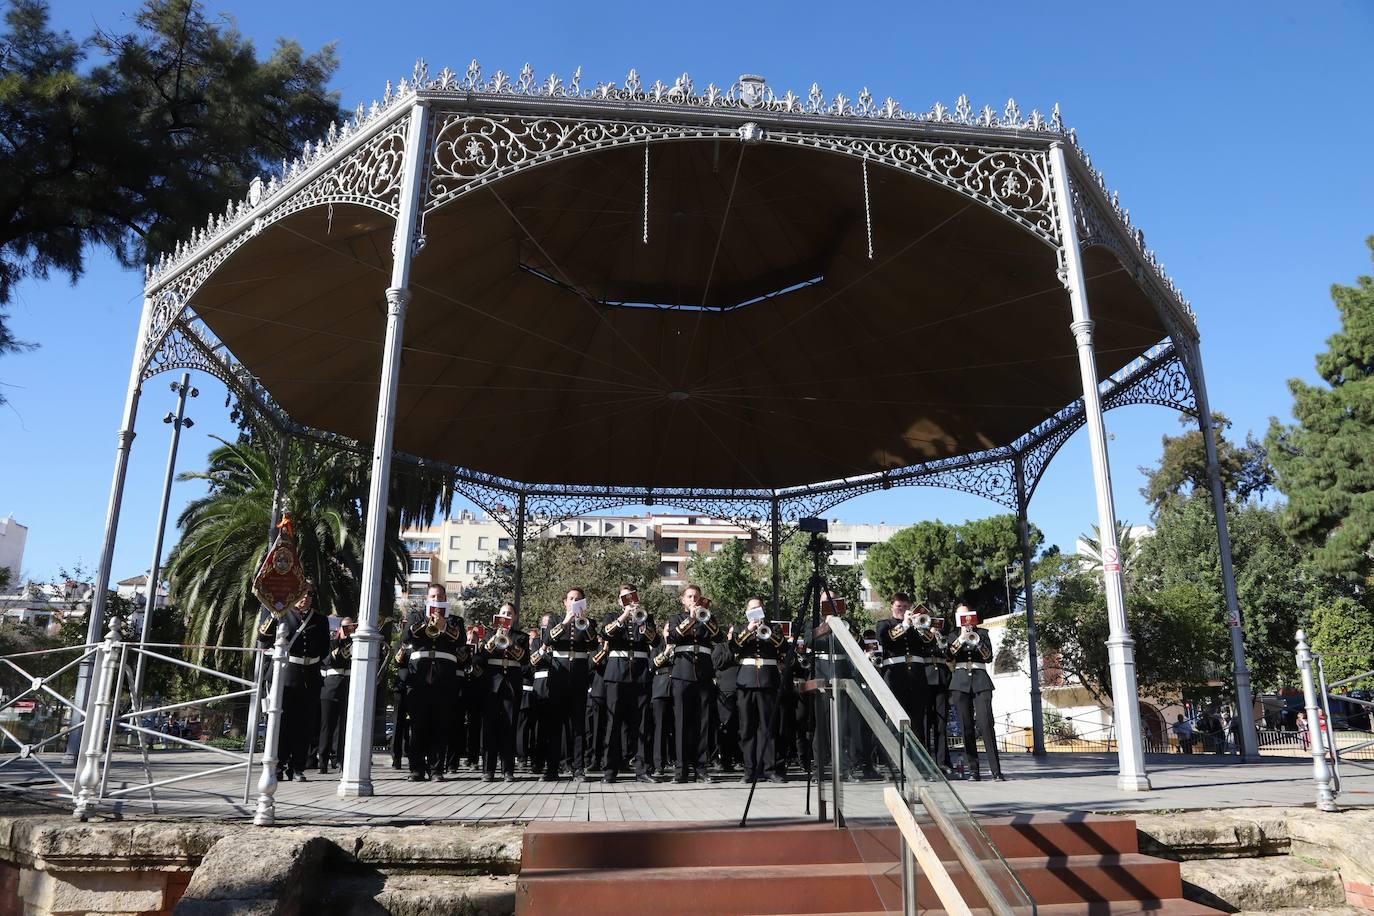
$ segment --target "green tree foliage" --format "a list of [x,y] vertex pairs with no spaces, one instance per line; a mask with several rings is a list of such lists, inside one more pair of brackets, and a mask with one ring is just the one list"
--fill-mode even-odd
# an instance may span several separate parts
[[[298,152],[305,141],[318,139],[339,115],[337,97],[325,88],[338,65],[331,45],[309,55],[296,43],[280,39],[266,58],[225,20],[212,20],[196,0],[148,0],[140,7],[127,34],[100,32],[82,41],[50,29],[48,7],[40,0],[11,0],[0,42],[0,205],[0,307],[9,302],[15,283],[27,275],[47,277],[53,270],[78,279],[89,247],[106,247],[126,266],[135,266],[172,247],[230,199],[243,197],[252,178]],[[20,346],[6,330],[0,313],[0,356]]]
[[[569,588],[582,588],[589,602],[589,613],[598,618],[615,607],[622,581],[637,587],[641,603],[661,623],[679,607],[676,597],[659,583],[660,555],[655,550],[612,539],[557,537],[530,540],[524,549],[522,572],[522,626],[535,627],[543,614],[563,614],[563,598]],[[470,622],[487,623],[502,602],[514,600],[514,556],[508,553],[492,563],[474,587],[464,592],[465,614]]]
[[[871,547],[864,569],[879,596],[902,590],[946,615],[960,602],[965,601],[984,618],[1004,615],[1012,610],[1007,604],[1007,583],[1009,566],[1014,605],[1016,584],[1021,580],[1021,552],[1016,516],[1006,513],[953,526],[939,521],[924,521],[898,532],[888,541]],[[1043,541],[1043,533],[1032,524],[1029,532],[1033,557]]]
[[[807,537],[797,533],[785,541],[780,552],[780,607],[774,618],[793,620],[797,617],[815,566]],[[833,545],[822,535],[818,541],[824,559],[823,570],[827,586],[836,597],[844,599],[848,607],[847,616],[851,627],[859,631],[873,624],[872,617],[864,608],[862,601],[862,569],[858,566],[847,566],[833,562]],[[771,594],[771,579],[763,596],[767,599]]]
[[712,611],[732,623],[744,620],[744,610],[750,597],[756,595],[767,600],[771,595],[771,582],[768,566],[761,564],[755,564],[744,540],[731,538],[724,541],[720,551],[708,554],[695,553],[688,559],[686,581],[699,586],[712,602]]
[[[207,470],[182,473],[178,479],[205,481],[207,494],[191,502],[177,519],[182,536],[166,562],[171,598],[186,613],[188,638],[194,644],[241,646],[252,642],[260,603],[252,595],[251,581],[267,550],[277,472],[278,445],[274,438],[244,439],[224,443],[209,454]],[[286,510],[294,522],[296,543],[306,574],[316,581],[318,608],[356,617],[360,592],[363,522],[362,506],[367,486],[368,462],[359,456],[300,440],[292,440],[284,469]],[[385,583],[398,583],[407,559],[398,535],[393,531],[383,573]]]
[[[1322,654],[1322,663],[1328,683],[1355,676],[1374,669],[1374,610],[1350,597],[1344,596],[1321,604],[1313,609],[1309,637],[1313,650]],[[1342,689],[1374,688],[1374,678],[1367,678]]]
[[[1211,486],[1206,457],[1205,441],[1195,419],[1181,414],[1178,422],[1188,430],[1179,436],[1162,436],[1162,454],[1158,465],[1138,469],[1147,477],[1141,492],[1156,515],[1175,501],[1196,494],[1210,494]],[[1274,483],[1274,473],[1265,446],[1248,433],[1244,446],[1238,446],[1225,436],[1225,431],[1231,428],[1232,422],[1222,414],[1213,412],[1214,440],[1224,492],[1242,502],[1263,495]]]
[[[1121,573],[1128,587],[1134,582],[1136,563],[1141,551],[1141,543],[1131,532],[1132,527],[1130,521],[1117,521],[1117,544],[1121,567]],[[1099,574],[1103,573],[1103,561],[1101,555],[1100,525],[1092,525],[1091,534],[1082,534],[1081,539],[1084,543],[1084,549],[1077,554],[1083,561],[1088,571]]]
[[[1225,647],[1223,626],[1206,594],[1194,586],[1183,584],[1153,591],[1127,593],[1127,621],[1135,644],[1137,681],[1143,690],[1155,697],[1174,699],[1205,686],[1217,667]],[[1059,672],[1064,684],[1084,687],[1101,702],[1109,703],[1112,692],[1109,658],[1106,643],[1110,631],[1105,596],[1098,576],[1085,570],[1077,556],[1051,552],[1035,569],[1038,649],[1046,671]],[[1017,615],[1009,620],[1004,648],[1023,663],[1027,656],[1025,615]]]
[[[1317,370],[1324,384],[1310,385],[1298,379],[1289,380],[1295,423],[1289,426],[1272,419],[1267,440],[1277,473],[1277,486],[1289,498],[1284,515],[1285,530],[1314,549],[1314,558],[1326,571],[1368,584],[1374,571],[1374,284],[1371,276],[1360,276],[1354,286],[1333,285],[1332,297],[1341,317],[1341,329],[1329,338],[1327,350],[1317,356]],[[1373,236],[1367,242],[1374,253]]]

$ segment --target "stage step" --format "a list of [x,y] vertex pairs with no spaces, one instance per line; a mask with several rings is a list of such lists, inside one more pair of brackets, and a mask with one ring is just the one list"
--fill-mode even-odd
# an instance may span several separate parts
[[[899,838],[895,827],[837,829],[813,822],[774,823],[744,829],[715,822],[588,823],[532,823],[525,833],[522,866],[516,889],[517,913],[527,916],[603,916],[618,900],[632,901],[659,916],[755,916],[871,914],[888,912],[900,900]],[[1034,816],[987,819],[981,824],[1045,916],[1217,916],[1218,911],[1182,899],[1179,864],[1139,853],[1133,821],[1084,815]],[[930,827],[925,830],[966,899],[976,906],[982,898],[941,837]],[[938,899],[922,874],[918,888],[919,907],[939,913]]]

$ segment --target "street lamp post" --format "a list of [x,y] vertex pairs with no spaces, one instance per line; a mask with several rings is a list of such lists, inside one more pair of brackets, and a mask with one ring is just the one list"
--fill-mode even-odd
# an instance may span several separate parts
[[[183,372],[179,382],[172,383],[171,390],[178,395],[176,410],[165,415],[162,421],[173,426],[156,531],[155,542],[145,595],[145,605],[139,641],[140,648],[145,646],[150,635],[152,619],[156,604],[162,547],[181,429],[193,427],[194,421],[184,414],[187,397],[198,397],[198,389],[189,385],[189,372]],[[137,659],[132,694],[136,704],[143,705],[142,691],[146,660],[145,655],[140,652]]]

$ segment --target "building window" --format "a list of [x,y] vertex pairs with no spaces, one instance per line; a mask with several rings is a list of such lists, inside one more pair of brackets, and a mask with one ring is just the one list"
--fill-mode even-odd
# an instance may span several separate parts
[[468,560],[466,566],[466,570],[469,575],[477,575],[481,574],[487,570],[490,564],[486,561],[474,560]]
[[428,575],[431,570],[431,559],[426,557],[424,558],[411,558],[409,562],[411,574],[419,574]]
[[512,546],[512,538],[498,538],[498,550],[503,551],[510,550]]
[[490,538],[488,537],[482,536],[478,538],[478,550],[485,551],[490,550]]
[[686,541],[684,545],[684,552],[689,553],[697,553],[698,545],[696,541]]
[[449,536],[449,548],[452,550],[457,550],[461,549],[461,536]]
[[660,541],[660,547],[661,551],[669,553],[675,553],[678,549],[678,538],[662,538]]
[[669,578],[676,578],[679,573],[679,568],[677,562],[664,562],[661,566],[661,570],[660,575]]
[[718,552],[723,549],[723,542],[719,541],[714,541],[710,543],[710,548],[712,553]]
[[449,560],[447,566],[449,576],[450,575],[458,575],[462,569],[462,563],[458,560]]
[[439,541],[435,540],[408,540],[405,545],[407,549],[410,553],[430,553],[437,552],[439,548]]

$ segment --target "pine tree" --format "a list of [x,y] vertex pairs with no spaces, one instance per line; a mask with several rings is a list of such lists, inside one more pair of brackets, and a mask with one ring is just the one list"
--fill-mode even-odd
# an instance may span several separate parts
[[[1341,329],[1328,339],[1328,349],[1317,356],[1317,370],[1326,385],[1309,385],[1296,378],[1288,383],[1294,398],[1293,415],[1297,423],[1288,426],[1272,419],[1268,439],[1271,459],[1277,470],[1277,487],[1289,498],[1283,519],[1287,533],[1314,547],[1314,558],[1327,572],[1368,582],[1374,570],[1374,277],[1360,276],[1354,286],[1332,285],[1332,298],[1341,316]],[[1374,253],[1373,236],[1366,241]]]

